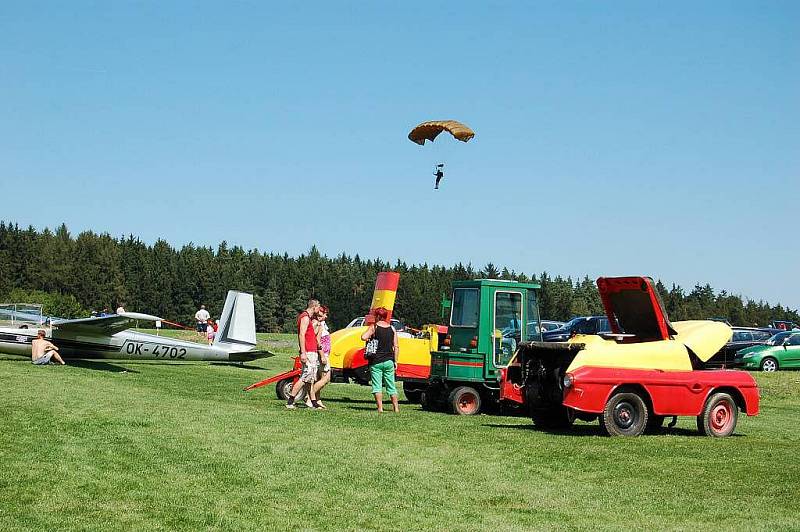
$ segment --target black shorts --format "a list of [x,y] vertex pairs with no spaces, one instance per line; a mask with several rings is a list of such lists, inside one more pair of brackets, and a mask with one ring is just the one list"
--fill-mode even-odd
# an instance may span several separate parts
[[197,326],[197,332],[206,332],[207,330],[207,323],[199,323],[198,321]]

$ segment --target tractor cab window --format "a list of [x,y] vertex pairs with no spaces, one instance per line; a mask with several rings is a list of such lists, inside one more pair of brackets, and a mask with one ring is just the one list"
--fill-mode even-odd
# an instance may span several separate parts
[[494,361],[496,366],[506,366],[517,346],[521,342],[522,332],[522,294],[518,292],[498,292],[495,295],[494,322]]
[[526,341],[541,341],[541,326],[539,318],[538,303],[535,290],[528,290],[527,310],[526,315],[527,322]]
[[469,327],[474,328],[478,327],[479,307],[479,290],[475,288],[464,289],[458,288],[453,291],[453,300],[452,304],[450,325],[456,327]]

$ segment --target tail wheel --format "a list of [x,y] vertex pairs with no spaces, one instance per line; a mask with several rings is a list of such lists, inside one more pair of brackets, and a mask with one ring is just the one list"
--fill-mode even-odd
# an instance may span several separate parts
[[450,393],[448,401],[454,414],[461,415],[473,415],[479,413],[481,408],[481,399],[479,393],[473,388],[466,386],[462,386],[455,389]]
[[705,405],[702,414],[697,417],[697,425],[700,432],[705,435],[715,437],[723,437],[728,436],[734,432],[737,423],[738,415],[738,408],[732,396],[727,393],[720,392],[710,396]]
[[778,363],[776,359],[768,357],[762,361],[761,366],[761,370],[765,372],[773,372],[779,369]]
[[611,436],[638,436],[642,434],[648,425],[649,411],[642,397],[637,392],[619,392],[612,396],[608,401],[600,418],[600,425],[602,430]]

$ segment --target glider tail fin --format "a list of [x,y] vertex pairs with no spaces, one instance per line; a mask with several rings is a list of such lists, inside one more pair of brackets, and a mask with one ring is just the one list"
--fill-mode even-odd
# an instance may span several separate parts
[[214,346],[232,352],[242,352],[251,350],[257,345],[253,295],[232,290],[228,292],[224,307],[219,322],[219,329],[214,340]]

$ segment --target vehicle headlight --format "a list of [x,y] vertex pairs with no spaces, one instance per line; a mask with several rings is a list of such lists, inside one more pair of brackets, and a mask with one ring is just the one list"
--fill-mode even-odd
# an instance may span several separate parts
[[573,386],[574,382],[574,378],[571,374],[567,373],[563,378],[563,389],[567,389]]

